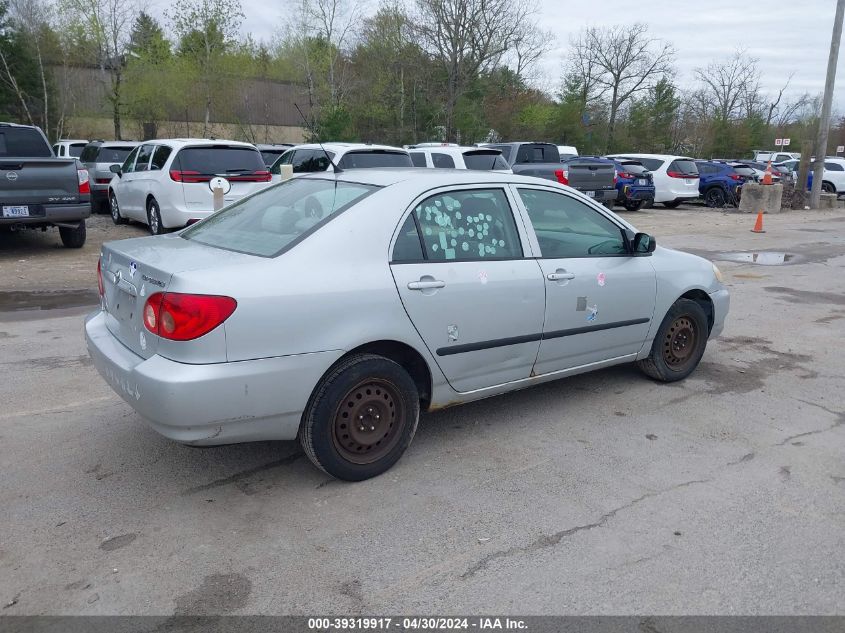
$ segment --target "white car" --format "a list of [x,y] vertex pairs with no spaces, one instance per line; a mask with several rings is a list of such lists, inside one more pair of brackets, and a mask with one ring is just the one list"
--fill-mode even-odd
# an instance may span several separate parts
[[281,170],[282,165],[291,165],[294,175],[324,171],[333,172],[333,163],[343,170],[357,168],[412,167],[413,165],[407,150],[392,146],[357,143],[328,143],[318,144],[314,143],[294,146],[280,156],[270,169],[273,182],[282,181]]
[[[835,193],[839,195],[845,194],[845,158],[829,156],[825,158],[822,187],[822,191],[826,193]],[[797,173],[800,161],[794,159],[777,164],[791,170],[794,179],[797,180]],[[812,172],[815,159],[813,156],[810,165],[810,177],[809,182],[812,183]]]
[[259,151],[254,145],[237,141],[198,139],[165,139],[147,141],[132,151],[121,167],[113,166],[112,170],[115,174],[109,185],[109,204],[113,221],[118,224],[131,219],[148,225],[152,235],[164,233],[171,229],[181,228],[213,213],[213,195],[209,183],[216,176],[224,177],[230,186],[224,195],[224,204],[232,203],[269,185],[271,177]]
[[579,156],[577,148],[573,146],[557,145],[560,156],[561,162],[563,162],[568,159]]
[[62,158],[68,158],[72,157],[76,158],[80,157],[84,148],[89,142],[88,140],[78,139],[62,139],[52,146],[56,156]]
[[440,146],[434,147],[428,146],[411,149],[409,153],[414,166],[430,168],[447,168],[492,171],[502,173],[514,173],[501,154],[501,151],[493,148],[449,146]]
[[611,155],[607,158],[635,160],[641,163],[652,172],[655,189],[655,202],[659,202],[668,208],[675,208],[685,201],[690,201],[699,198],[699,173],[694,159],[682,156],[651,154],[632,153]]

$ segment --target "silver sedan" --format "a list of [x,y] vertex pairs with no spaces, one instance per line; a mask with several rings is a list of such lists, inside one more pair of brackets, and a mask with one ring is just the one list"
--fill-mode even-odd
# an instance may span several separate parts
[[105,243],[98,265],[101,308],[85,320],[88,349],[100,374],[156,431],[179,442],[201,445],[298,438],[312,462],[331,476],[357,481],[383,473],[399,459],[413,438],[421,411],[438,409],[617,364],[635,362],[651,378],[664,382],[682,380],[697,367],[709,338],[721,333],[730,302],[718,270],[706,259],[656,246],[656,240],[576,191],[546,180],[469,170],[350,170],[299,177],[251,196],[176,234]]

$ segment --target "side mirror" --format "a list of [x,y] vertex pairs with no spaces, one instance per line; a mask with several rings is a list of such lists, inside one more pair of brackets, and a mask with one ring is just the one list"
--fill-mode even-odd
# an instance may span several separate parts
[[116,164],[112,164],[109,169],[111,172],[120,176],[122,175],[122,170],[120,165]]
[[651,253],[655,251],[656,247],[656,242],[655,238],[645,233],[636,233],[633,240],[632,247],[633,254]]

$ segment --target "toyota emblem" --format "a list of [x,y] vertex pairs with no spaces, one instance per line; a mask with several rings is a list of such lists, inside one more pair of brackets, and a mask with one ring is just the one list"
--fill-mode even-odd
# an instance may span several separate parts
[[18,175],[16,172],[12,171],[8,171],[6,174],[7,181],[8,180],[12,182],[16,181],[18,179]]

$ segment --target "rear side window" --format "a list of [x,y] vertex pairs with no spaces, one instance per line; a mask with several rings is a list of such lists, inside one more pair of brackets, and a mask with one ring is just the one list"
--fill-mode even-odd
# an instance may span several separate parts
[[826,169],[829,171],[845,171],[842,164],[831,162],[825,162],[824,167]]
[[523,253],[513,215],[505,193],[500,189],[451,191],[432,196],[416,206],[413,212],[422,232],[425,259],[435,261],[521,258]]
[[656,171],[664,164],[663,160],[651,158],[642,158],[638,157],[633,159],[641,163],[651,171]]
[[152,170],[162,170],[172,151],[171,147],[165,146],[157,146],[153,155],[150,168]]
[[329,157],[334,158],[333,152],[325,152],[319,150],[302,149],[304,150],[296,150],[293,154],[291,164],[292,164],[294,173],[309,173],[326,171],[329,166]]
[[427,167],[426,161],[425,154],[421,152],[411,152],[410,155],[412,162],[415,167]]
[[266,167],[257,149],[250,147],[215,145],[214,146],[192,147],[186,147],[179,151],[175,160],[179,161],[179,170],[184,171],[190,171],[195,172],[199,175],[206,175],[250,173],[257,171],[266,171]]
[[149,168],[149,163],[153,153],[155,146],[148,144],[144,144],[141,148],[137,157],[135,167],[135,172],[147,171]]
[[453,158],[447,154],[439,153],[432,153],[432,160],[434,168],[455,168],[455,164]]
[[396,239],[391,260],[392,263],[399,263],[416,262],[424,260],[424,256],[421,242],[414,218],[414,214],[410,214],[407,218],[399,232]]
[[[713,167],[706,163],[697,163],[697,169],[700,174],[706,175],[714,173],[719,170]],[[672,168],[670,165],[670,171]]]
[[736,174],[746,177],[752,177],[757,173],[751,167],[745,166],[734,166],[733,169]]
[[470,151],[463,154],[466,168],[470,170],[506,170],[510,168],[506,161],[499,152],[491,151]]
[[692,177],[699,175],[698,168],[695,162],[691,160],[682,159],[678,159],[671,162],[667,170],[676,172]]
[[137,155],[140,150],[140,147],[137,147],[132,150],[126,158],[120,170],[124,173],[130,173],[134,171],[134,166]]
[[350,151],[343,155],[338,165],[341,168],[375,168],[398,167],[412,167],[414,166],[408,154],[404,152],[396,152],[377,150],[363,150],[361,151]]
[[88,144],[83,150],[80,156],[81,162],[85,163],[94,162],[96,158],[99,149],[99,145]]
[[0,157],[20,157],[43,158],[53,157],[53,152],[50,146],[38,130],[32,128],[0,127]]
[[93,159],[83,162],[92,162],[116,164],[122,163],[130,154],[135,148],[130,146],[131,147],[100,146],[97,153],[95,145],[95,153]]
[[314,232],[333,217],[355,204],[379,188],[370,185],[311,178],[296,178],[279,185],[271,187],[231,205],[183,231],[181,237],[214,247],[265,257],[274,257],[290,246]]

